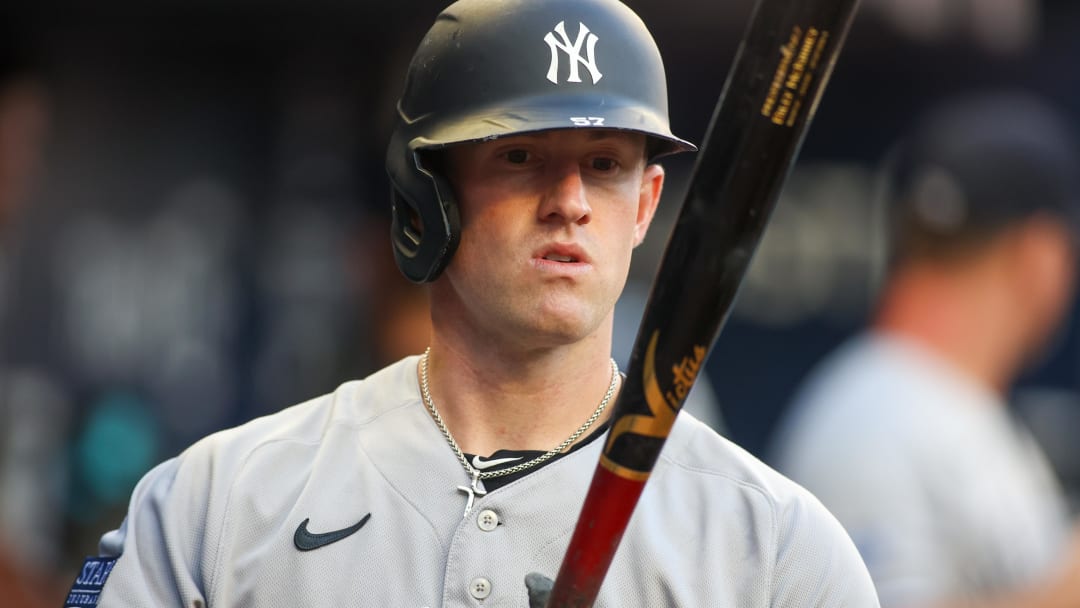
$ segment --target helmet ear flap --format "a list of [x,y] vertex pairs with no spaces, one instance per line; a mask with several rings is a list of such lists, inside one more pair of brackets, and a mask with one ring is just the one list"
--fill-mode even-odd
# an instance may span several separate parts
[[435,281],[447,265],[458,245],[460,233],[460,217],[454,192],[448,180],[439,173],[424,169],[418,156],[415,170],[429,179],[418,181],[425,185],[430,192],[410,197],[396,186],[392,188],[392,216],[391,235],[396,262],[403,273],[411,282],[420,283]]

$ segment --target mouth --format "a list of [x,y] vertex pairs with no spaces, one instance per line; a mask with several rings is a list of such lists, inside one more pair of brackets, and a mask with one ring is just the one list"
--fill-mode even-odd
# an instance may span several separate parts
[[535,257],[543,261],[564,264],[589,264],[590,260],[584,250],[576,245],[570,244],[552,244],[544,247],[537,252]]

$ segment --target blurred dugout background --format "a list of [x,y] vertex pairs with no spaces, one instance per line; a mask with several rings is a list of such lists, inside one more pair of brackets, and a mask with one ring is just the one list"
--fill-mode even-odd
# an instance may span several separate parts
[[[425,343],[424,298],[395,272],[387,238],[388,196],[381,159],[411,49],[445,2],[170,0],[152,3],[102,0],[92,7],[18,1],[0,7],[0,563],[0,603],[58,605],[82,555],[94,552],[99,533],[120,522],[132,484],[151,466],[206,434],[331,390],[341,381],[361,376]],[[942,96],[982,85],[1017,84],[1043,94],[1080,120],[1080,7],[1072,0],[866,0],[734,314],[707,366],[726,434],[759,454],[791,392],[811,365],[864,322],[883,258],[873,165],[915,114]],[[673,130],[696,141],[703,133],[752,5],[752,1],[627,0],[649,24],[667,60]],[[1079,406],[1080,350],[1073,322],[1015,395],[1016,409],[1030,421],[1072,492],[1080,488]],[[691,167],[690,157],[667,162],[670,178],[661,218],[635,260],[631,288],[645,294]],[[640,302],[621,308],[622,349],[633,339]]]

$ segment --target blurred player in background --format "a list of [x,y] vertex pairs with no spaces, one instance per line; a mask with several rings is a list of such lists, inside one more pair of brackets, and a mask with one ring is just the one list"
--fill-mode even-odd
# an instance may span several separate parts
[[1011,416],[1005,399],[1018,374],[1049,345],[1072,300],[1076,275],[1080,162],[1070,124],[1036,98],[1022,92],[1000,91],[960,98],[936,108],[889,160],[892,245],[889,270],[872,325],[824,362],[809,377],[776,436],[774,454],[778,468],[816,494],[847,528],[872,573],[883,607],[1080,607],[1080,537],[1070,524],[1063,493],[1035,440]]

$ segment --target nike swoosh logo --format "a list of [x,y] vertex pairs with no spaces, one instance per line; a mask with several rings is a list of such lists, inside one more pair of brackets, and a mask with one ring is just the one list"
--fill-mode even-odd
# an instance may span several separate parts
[[485,461],[481,461],[478,456],[474,456],[471,462],[473,467],[479,470],[485,470],[499,465],[517,461],[521,459],[521,457],[510,457]]
[[353,534],[365,525],[372,515],[369,513],[363,517],[360,521],[353,525],[343,529],[324,533],[315,534],[308,531],[307,527],[310,518],[303,520],[296,530],[294,536],[294,543],[297,549],[301,551],[309,551],[323,547],[343,539]]

